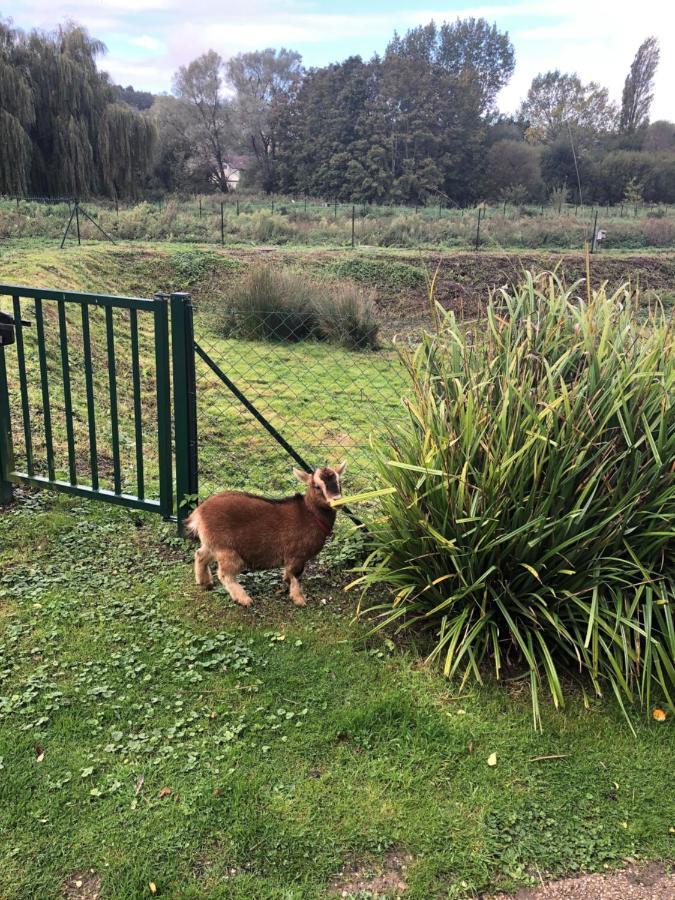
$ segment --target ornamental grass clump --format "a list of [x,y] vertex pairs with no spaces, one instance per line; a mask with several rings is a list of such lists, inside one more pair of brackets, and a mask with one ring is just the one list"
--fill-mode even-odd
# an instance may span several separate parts
[[660,307],[639,318],[628,288],[609,297],[603,289],[582,299],[553,276],[526,276],[518,289],[498,292],[489,301],[486,320],[470,332],[442,310],[437,334],[426,336],[415,351],[402,353],[410,378],[406,420],[375,450],[380,479],[390,491],[381,500],[383,514],[372,528],[374,547],[356,583],[365,589],[385,585],[393,589],[393,599],[370,607],[380,626],[424,629],[432,641],[431,659],[439,662],[447,676],[481,680],[490,668],[498,676],[529,676],[535,724],[540,727],[539,697],[543,685],[557,707],[564,705],[563,686],[571,677],[598,696],[612,690],[622,704],[635,698],[646,708],[657,698],[673,707],[675,675],[675,347],[672,324]]

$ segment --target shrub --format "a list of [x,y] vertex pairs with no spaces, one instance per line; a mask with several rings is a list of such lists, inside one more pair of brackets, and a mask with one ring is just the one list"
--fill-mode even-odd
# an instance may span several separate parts
[[252,267],[231,293],[218,315],[220,328],[226,335],[253,340],[296,341],[312,339],[330,341],[352,349],[374,349],[377,344],[378,325],[372,300],[355,286],[347,283],[339,286],[326,282],[312,281],[302,274],[261,264]]
[[665,313],[659,309],[641,324],[634,318],[630,295],[624,289],[610,298],[602,290],[583,302],[551,276],[538,280],[529,275],[518,289],[491,297],[485,322],[472,334],[463,332],[451,314],[444,314],[438,335],[426,337],[415,352],[404,354],[411,384],[406,422],[375,453],[381,480],[394,491],[382,500],[384,514],[373,527],[374,548],[357,581],[366,590],[384,584],[395,590],[394,600],[375,605],[380,625],[424,628],[435,642],[429,659],[442,661],[445,675],[481,679],[481,667],[490,659],[497,677],[517,663],[529,671],[535,725],[539,725],[539,689],[544,683],[557,707],[564,704],[562,672],[588,680],[598,696],[610,685],[620,702],[637,697],[647,707],[655,684],[672,708],[675,677],[674,554],[675,508],[675,341]]

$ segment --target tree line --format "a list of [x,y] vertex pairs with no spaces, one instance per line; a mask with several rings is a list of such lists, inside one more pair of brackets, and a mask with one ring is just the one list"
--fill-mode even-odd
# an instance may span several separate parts
[[239,176],[239,185],[267,192],[321,197],[346,202],[462,205],[496,199],[512,202],[675,202],[675,124],[649,121],[653,82],[659,59],[658,41],[652,36],[642,43],[629,67],[620,104],[612,104],[606,88],[594,82],[584,83],[576,74],[553,71],[536,76],[516,116],[499,116],[495,99],[515,70],[515,53],[507,34],[480,17],[415,27],[402,36],[395,33],[383,54],[366,61],[357,55],[323,67],[304,69],[300,53],[284,48],[242,53],[226,61],[213,49],[176,71],[171,94],[157,96],[114,84],[96,66],[103,46],[74,24],[50,34],[35,32],[25,35],[0,22],[0,191],[14,193],[133,196],[232,190]]

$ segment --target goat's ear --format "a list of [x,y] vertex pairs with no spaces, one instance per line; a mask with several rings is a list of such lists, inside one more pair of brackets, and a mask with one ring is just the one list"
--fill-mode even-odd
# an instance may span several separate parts
[[308,484],[311,479],[312,475],[311,474],[298,469],[293,467],[293,473],[297,479]]
[[335,472],[339,475],[337,476],[342,476],[346,469],[347,461],[343,462],[339,465],[335,467]]

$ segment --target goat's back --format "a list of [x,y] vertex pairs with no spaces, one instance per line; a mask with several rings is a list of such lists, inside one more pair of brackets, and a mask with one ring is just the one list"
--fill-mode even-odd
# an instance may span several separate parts
[[249,569],[262,569],[280,566],[297,559],[309,559],[321,550],[325,539],[314,523],[301,494],[279,500],[270,499],[242,492],[228,491],[210,496],[194,511],[186,522],[186,526],[215,556],[219,551],[230,549],[238,553]]

